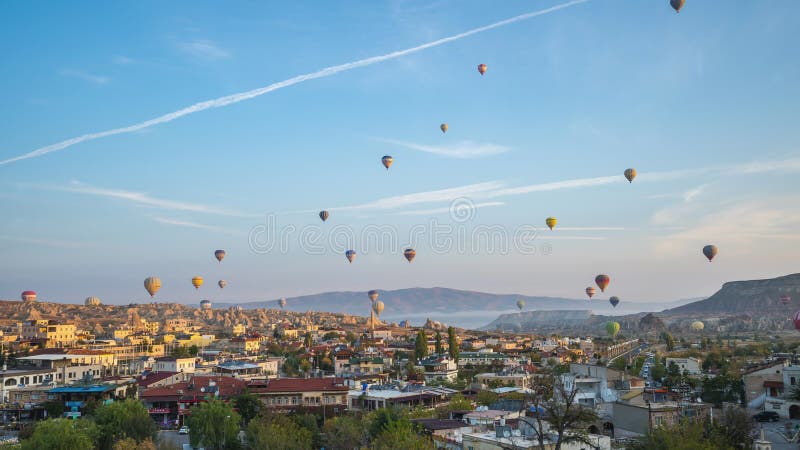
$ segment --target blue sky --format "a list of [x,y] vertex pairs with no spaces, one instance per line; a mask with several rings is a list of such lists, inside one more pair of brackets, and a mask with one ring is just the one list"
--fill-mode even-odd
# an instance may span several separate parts
[[[24,289],[35,289],[43,299],[74,303],[94,294],[113,304],[147,299],[141,281],[151,274],[163,279],[160,301],[249,301],[326,291],[438,286],[498,292],[579,297],[598,272],[612,275],[611,294],[633,302],[710,295],[725,281],[775,276],[795,272],[800,220],[797,106],[800,102],[800,4],[790,0],[742,4],[733,9],[727,1],[690,1],[679,15],[664,2],[590,0],[399,57],[291,85],[239,103],[204,110],[137,131],[84,141],[57,151],[19,160],[15,158],[75,137],[138,124],[198,103],[256,89],[323,69],[418,46],[504,20],[564,4],[551,1],[506,1],[501,3],[441,1],[336,2],[324,8],[302,3],[135,2],[123,9],[100,2],[3,3],[0,7],[0,46],[6,59],[0,69],[0,206],[3,212],[0,298],[16,298]],[[394,251],[378,248],[355,237],[358,259],[349,265],[336,244],[311,252],[297,241],[302,232],[328,234],[345,226],[357,237],[369,226],[390,227],[398,236]],[[510,239],[525,225],[539,228],[528,251],[492,252],[470,237],[479,226],[502,231]],[[434,248],[430,241],[431,221],[465,232],[467,250]],[[289,235],[287,250],[254,251],[251,242],[268,222]],[[409,266],[400,254],[415,229],[418,258]],[[463,223],[450,212],[453,202],[477,206]],[[699,251],[707,243],[717,243],[721,254],[710,265]],[[207,285],[196,293],[189,282],[193,275],[204,275]],[[621,176],[627,166],[641,173],[630,186]],[[379,163],[384,153],[396,160],[388,174]],[[216,247],[229,251],[222,265],[212,258]],[[322,225],[315,212],[329,208],[332,218]],[[545,217],[560,219],[555,231],[545,230]],[[230,282],[222,293],[213,284],[222,277]],[[475,68],[480,62],[490,67],[482,78]],[[451,127],[444,136],[438,128],[443,121]]]

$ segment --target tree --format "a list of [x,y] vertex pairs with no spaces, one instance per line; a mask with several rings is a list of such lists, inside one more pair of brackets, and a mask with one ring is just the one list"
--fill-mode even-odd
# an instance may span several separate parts
[[459,351],[458,340],[455,328],[451,325],[448,329],[448,353],[451,359],[458,362],[459,358]]
[[46,401],[43,405],[48,417],[51,418],[57,418],[62,417],[65,411],[65,407],[63,402],[55,401]]
[[155,438],[157,429],[147,410],[141,402],[137,400],[129,399],[124,401],[113,402],[107,405],[100,406],[95,412],[94,416],[99,432],[98,447],[102,450],[112,450],[115,442],[124,439],[129,438],[138,443]]
[[476,402],[480,405],[484,406],[488,406],[497,401],[498,396],[493,392],[489,390],[481,390],[476,397]]
[[435,353],[439,356],[443,354],[444,352],[443,348],[442,337],[439,331],[436,331],[435,338]]
[[350,450],[363,447],[366,443],[366,432],[363,422],[355,418],[347,416],[340,416],[326,422],[324,427],[326,447],[335,450]]
[[667,349],[667,351],[673,351],[675,347],[675,340],[673,336],[669,332],[666,332],[662,333],[662,339],[666,345]]
[[567,389],[561,381],[553,376],[542,379],[543,383],[538,388],[538,394],[535,403],[537,413],[534,417],[532,428],[542,450],[544,450],[546,441],[554,441],[556,450],[561,450],[562,444],[575,443],[582,443],[591,444],[587,436],[587,428],[598,419],[597,413],[592,409],[582,407],[576,401],[578,389]]
[[75,420],[58,418],[46,420],[38,423],[35,427],[32,434],[29,438],[22,441],[20,450],[38,450],[42,449],[57,450],[93,450],[95,446],[94,442],[97,435],[97,428],[93,421],[82,419]]
[[416,431],[412,423],[406,419],[404,420],[392,422],[386,425],[383,430],[373,441],[373,448],[377,450],[393,450],[397,449],[412,450],[432,450],[436,448],[430,438],[421,436]]
[[248,425],[251,420],[258,416],[262,406],[261,400],[254,394],[245,392],[234,398],[234,406],[243,420],[245,426]]
[[203,447],[209,450],[234,450],[240,447],[238,439],[240,417],[229,404],[213,399],[192,408],[189,420],[189,434],[190,442],[193,447]]
[[153,441],[149,439],[141,442],[138,442],[130,438],[126,438],[116,442],[113,446],[112,450],[156,450],[156,447]]
[[251,421],[246,430],[246,437],[249,447],[253,449],[261,449],[300,450],[312,448],[313,437],[311,431],[298,425],[298,424],[285,416],[276,414],[267,416],[257,420]]
[[424,330],[420,329],[416,336],[415,343],[415,358],[418,360],[422,359],[428,355],[427,340],[427,336]]
[[310,332],[307,332],[304,338],[304,345],[306,349],[310,349],[312,347],[313,343],[313,338]]
[[472,402],[467,399],[460,393],[457,393],[451,397],[447,407],[447,411],[470,411],[473,409]]
[[373,439],[383,432],[391,423],[404,420],[408,420],[405,409],[395,406],[390,406],[392,407],[383,408],[373,411],[369,416],[368,420],[369,424],[367,428],[370,437]]

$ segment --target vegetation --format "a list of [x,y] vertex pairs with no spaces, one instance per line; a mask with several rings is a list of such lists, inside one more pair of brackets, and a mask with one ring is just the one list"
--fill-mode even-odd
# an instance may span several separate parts
[[451,325],[448,329],[448,351],[450,358],[458,362],[459,358],[459,351],[458,340],[455,328]]
[[302,427],[292,420],[284,415],[275,414],[263,417],[250,423],[246,430],[246,439],[249,447],[253,449],[301,450],[313,448],[312,442],[313,438],[312,433],[309,429]]
[[102,450],[113,450],[115,442],[125,439],[131,440],[138,444],[147,441],[152,441],[156,435],[156,427],[147,410],[142,403],[137,400],[128,399],[124,401],[116,402],[101,406],[94,412],[94,420],[99,431],[98,448]]
[[722,450],[747,449],[752,448],[753,441],[752,434],[754,425],[743,408],[729,407],[724,410],[721,418],[712,425],[705,422],[683,422],[671,427],[660,427],[653,430],[641,441],[629,446],[630,450]]
[[98,434],[97,427],[93,421],[84,419],[75,420],[58,418],[47,420],[37,423],[30,437],[22,441],[21,450],[39,450],[43,449],[54,450],[94,450]]
[[221,401],[213,399],[192,408],[188,424],[190,430],[189,434],[190,442],[193,447],[203,447],[208,450],[235,450],[240,448],[238,437],[240,417],[230,405]]

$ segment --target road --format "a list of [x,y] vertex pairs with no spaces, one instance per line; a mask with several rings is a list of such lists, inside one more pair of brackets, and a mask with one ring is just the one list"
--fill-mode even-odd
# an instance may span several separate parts
[[181,435],[176,431],[159,431],[157,436],[158,441],[166,443],[171,446],[171,448],[182,450],[184,444],[189,444],[189,440],[188,435]]

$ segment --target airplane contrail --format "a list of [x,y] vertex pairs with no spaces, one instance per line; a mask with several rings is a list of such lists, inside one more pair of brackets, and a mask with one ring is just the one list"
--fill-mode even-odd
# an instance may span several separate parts
[[378,56],[371,57],[352,62],[329,67],[310,73],[293,77],[264,87],[251,90],[197,103],[185,108],[142,122],[128,126],[95,133],[85,134],[43,147],[21,155],[0,161],[0,165],[3,165],[41,156],[64,149],[83,142],[121,134],[131,133],[160,124],[169,122],[184,116],[209,109],[222,107],[257,97],[287,87],[310,80],[327,77],[342,72],[371,65],[422,51],[426,49],[438,46],[486,31],[553,12],[588,1],[589,0],[574,0],[541,10],[520,15],[461,33],[430,42],[414,47]]

